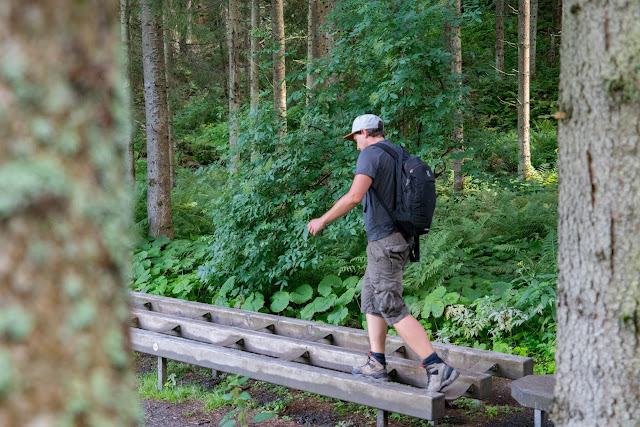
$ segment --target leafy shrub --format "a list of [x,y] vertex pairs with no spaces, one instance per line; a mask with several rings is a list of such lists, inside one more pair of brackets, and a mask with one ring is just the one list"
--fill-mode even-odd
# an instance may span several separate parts
[[210,289],[204,288],[197,275],[198,266],[204,261],[206,245],[200,241],[179,240],[171,241],[165,237],[154,239],[150,239],[133,253],[134,274],[132,286],[134,290],[152,294],[168,296],[188,300],[201,301],[206,299]]

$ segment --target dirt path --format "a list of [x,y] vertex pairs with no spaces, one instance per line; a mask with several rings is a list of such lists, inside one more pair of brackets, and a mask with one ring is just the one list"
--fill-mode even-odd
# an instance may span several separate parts
[[[258,424],[265,427],[299,427],[304,425],[321,427],[376,426],[376,413],[374,409],[313,395],[295,390],[250,380],[242,388],[249,393],[257,404],[258,410],[254,408],[249,413],[249,421],[261,407],[277,411],[278,416]],[[521,407],[510,397],[510,381],[500,378],[494,378],[491,398],[480,402],[465,398],[454,401],[445,411],[445,417],[438,422],[438,426],[485,427],[524,427],[533,426],[533,410]],[[142,401],[146,427],[218,426],[223,417],[230,411],[229,407],[214,411],[204,410],[204,402],[192,401],[175,404],[165,401],[146,399]],[[213,389],[220,382],[195,372],[180,377],[179,385],[198,384],[202,387]],[[395,427],[428,425],[425,421],[407,417],[391,415],[389,422],[390,426]],[[155,371],[155,359],[150,356],[138,354],[136,358],[137,370],[139,374]]]

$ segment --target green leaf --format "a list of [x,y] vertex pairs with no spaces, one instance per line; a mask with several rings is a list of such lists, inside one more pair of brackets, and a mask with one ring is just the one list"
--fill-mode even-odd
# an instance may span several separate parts
[[290,292],[290,301],[296,304],[300,304],[304,303],[308,301],[312,298],[313,294],[313,290],[310,285],[304,284],[297,287],[294,292]]
[[433,302],[432,303],[431,310],[434,318],[438,318],[442,316],[444,312],[445,304],[441,301],[435,301]]
[[235,283],[235,276],[232,276],[224,283],[219,292],[219,296],[225,297],[228,292],[234,287]]
[[264,296],[259,292],[253,292],[244,302],[241,307],[243,310],[254,311],[256,312],[261,309],[264,305]]
[[343,281],[342,285],[346,288],[354,288],[357,286],[359,279],[357,276],[351,276]]
[[239,400],[243,400],[247,401],[252,399],[249,393],[245,391],[243,391],[238,397]]
[[336,301],[336,305],[345,305],[352,301],[355,294],[355,288],[350,288],[345,291]]
[[247,376],[238,376],[230,382],[230,385],[233,386],[240,386],[246,383],[249,379],[249,377]]
[[439,286],[429,294],[428,298],[430,298],[435,301],[436,300],[441,300],[444,296],[446,292],[446,288],[443,286]]
[[252,422],[257,423],[267,420],[276,416],[276,414],[272,412],[262,412],[257,414],[253,417],[253,418]]
[[331,323],[337,325],[339,325],[348,315],[348,309],[342,305],[338,305],[328,316],[327,320]]
[[454,304],[459,300],[460,296],[459,294],[455,292],[450,292],[452,293],[448,293],[443,297],[442,302],[446,305],[450,305]]
[[284,310],[288,306],[290,299],[289,293],[285,291],[280,291],[276,293],[271,297],[272,301],[270,307],[271,311],[276,313]]
[[323,281],[318,285],[318,290],[319,294],[325,297],[329,295],[332,291],[331,285],[328,283],[324,281]]
[[334,275],[329,275],[325,277],[324,277],[319,285],[319,287],[324,285],[328,285],[331,287],[338,287],[342,285],[342,281],[341,280],[338,276]]
[[319,312],[323,312],[327,310],[333,306],[337,298],[335,294],[331,294],[331,295],[327,297],[323,297],[319,296],[311,303],[306,306],[301,312],[301,318],[305,320],[310,320],[314,314]]

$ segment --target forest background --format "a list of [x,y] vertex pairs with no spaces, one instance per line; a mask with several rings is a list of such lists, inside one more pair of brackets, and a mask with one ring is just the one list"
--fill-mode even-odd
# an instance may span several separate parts
[[[359,283],[366,266],[366,238],[359,208],[329,226],[318,239],[307,235],[306,222],[327,210],[350,186],[358,153],[353,143],[341,140],[358,114],[376,113],[385,121],[387,137],[427,161],[437,174],[438,200],[432,231],[422,239],[422,261],[410,264],[405,274],[405,296],[412,312],[435,340],[535,357],[537,373],[554,373],[555,363],[557,256],[557,142],[554,115],[558,94],[559,1],[540,0],[536,7],[536,48],[532,50],[531,109],[531,175],[527,181],[518,176],[518,4],[513,0],[504,2],[504,66],[496,60],[496,3],[492,0],[469,0],[457,14],[454,1],[339,1],[327,4],[326,16],[310,10],[308,0],[290,0],[283,4],[285,55],[273,31],[272,3],[259,1],[259,23],[252,31],[250,4],[219,1],[165,2],[162,16],[169,112],[168,137],[174,147],[171,198],[172,235],[176,237],[149,237],[147,158],[142,28],[136,7],[126,7],[127,44],[134,115],[135,217],[140,239],[133,254],[134,268],[130,287],[144,292],[355,327],[367,327],[358,307]],[[461,73],[452,68],[451,28],[461,27]],[[325,54],[310,55],[308,45],[310,30],[325,35]],[[259,100],[251,100],[251,63],[258,65]],[[230,53],[237,52],[238,80],[230,85]],[[274,69],[282,58],[286,64],[285,81],[274,78]],[[274,99],[286,85],[286,114]],[[236,47],[229,43],[232,28],[239,29]],[[252,41],[260,46],[252,55]],[[237,15],[236,27],[228,18]],[[162,2],[154,3],[158,15]]]

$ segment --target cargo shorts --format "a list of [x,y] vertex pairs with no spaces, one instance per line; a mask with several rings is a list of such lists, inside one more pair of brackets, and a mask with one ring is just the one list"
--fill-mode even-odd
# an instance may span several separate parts
[[363,281],[361,300],[361,312],[384,318],[390,326],[398,322],[410,314],[409,310],[402,296],[403,290],[402,282],[404,270],[409,258],[410,246],[401,233],[395,232],[390,235],[379,240],[367,242],[367,266]]

